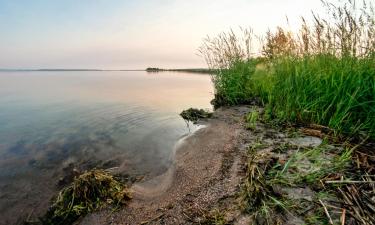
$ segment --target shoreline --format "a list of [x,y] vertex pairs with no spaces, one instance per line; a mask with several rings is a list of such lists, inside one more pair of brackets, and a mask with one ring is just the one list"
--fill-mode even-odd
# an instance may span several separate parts
[[[256,224],[286,224],[290,225],[311,224],[342,224],[345,219],[356,224],[360,221],[367,221],[362,224],[371,224],[375,218],[369,214],[372,209],[371,201],[367,209],[360,209],[367,214],[362,215],[358,208],[368,200],[360,198],[375,198],[372,188],[373,164],[375,156],[370,150],[373,143],[358,147],[350,147],[346,144],[329,142],[329,134],[324,134],[324,127],[277,127],[263,120],[264,109],[254,105],[245,105],[241,106],[222,107],[213,112],[212,117],[199,120],[198,124],[201,128],[182,138],[175,145],[172,166],[162,175],[146,180],[135,181],[130,188],[133,197],[124,205],[116,209],[105,207],[81,217],[72,224],[79,225],[121,224],[231,224],[235,225]],[[363,196],[352,196],[353,193],[364,193]],[[359,157],[369,157],[359,163]],[[349,198],[357,198],[356,202],[350,202]]]
[[[75,224],[105,224],[109,223],[116,224],[187,224],[197,222],[201,222],[205,220],[203,211],[218,203],[223,199],[228,199],[228,206],[236,201],[233,196],[239,191],[239,186],[243,177],[240,167],[244,162],[244,151],[237,151],[240,147],[240,142],[244,129],[236,121],[241,120],[249,108],[240,108],[238,110],[228,109],[215,111],[213,118],[201,122],[205,127],[196,131],[191,135],[187,136],[177,149],[173,166],[164,174],[148,181],[136,183],[132,186],[133,198],[128,205],[116,212],[111,213],[108,209],[89,214]],[[235,214],[241,213],[237,209]]]
[[[371,180],[375,156],[371,149],[372,143],[360,147],[349,147],[343,143],[328,142],[330,136],[324,136],[324,128],[286,127],[275,127],[259,118],[249,120],[249,115],[263,115],[263,109],[256,106],[234,106],[218,108],[211,118],[201,120],[197,123],[207,126],[186,137],[177,150],[173,166],[161,176],[149,181],[133,184],[134,196],[128,205],[114,212],[108,209],[91,213],[74,224],[80,225],[121,224],[230,224],[238,225],[253,224],[286,224],[290,225],[311,224],[345,224],[345,220],[358,224],[371,224],[374,219],[371,215],[371,202],[367,202],[369,209],[364,204],[368,198],[375,198],[371,184],[375,181]],[[359,163],[360,157],[368,157]],[[365,193],[356,197],[355,193]],[[358,199],[351,203],[351,198]]]

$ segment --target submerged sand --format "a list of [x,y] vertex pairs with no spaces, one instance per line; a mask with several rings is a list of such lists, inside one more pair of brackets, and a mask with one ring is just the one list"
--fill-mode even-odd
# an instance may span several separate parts
[[245,151],[241,149],[241,136],[245,132],[240,122],[249,109],[245,107],[235,107],[226,109],[220,109],[215,112],[213,118],[202,123],[206,126],[180,141],[177,146],[174,163],[165,174],[147,181],[140,182],[133,185],[133,198],[128,205],[115,212],[108,209],[96,212],[89,215],[76,223],[82,225],[105,224],[187,224],[200,223],[206,220],[217,207],[225,206],[234,218],[238,218],[239,212],[236,193],[238,193],[241,179],[244,175],[241,166],[245,157]]

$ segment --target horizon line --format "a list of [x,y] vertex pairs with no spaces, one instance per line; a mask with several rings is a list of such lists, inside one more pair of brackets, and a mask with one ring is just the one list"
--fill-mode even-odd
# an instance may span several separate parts
[[50,68],[32,69],[24,69],[4,68],[0,68],[0,71],[37,71],[41,72],[46,71],[144,71],[147,69],[89,69],[71,68],[66,68],[68,69],[60,68]]
[[[0,68],[0,71],[28,71],[33,72],[31,71],[40,72],[46,71],[44,72],[53,71],[67,71],[65,72],[72,71],[99,71],[97,72],[104,71],[147,71],[147,68],[143,69],[103,69],[83,68],[44,68],[34,69],[14,68]],[[169,69],[163,68],[159,68],[157,69],[168,70],[186,70],[207,69],[209,68],[202,68],[196,67],[194,68],[175,68],[173,69],[169,68]]]

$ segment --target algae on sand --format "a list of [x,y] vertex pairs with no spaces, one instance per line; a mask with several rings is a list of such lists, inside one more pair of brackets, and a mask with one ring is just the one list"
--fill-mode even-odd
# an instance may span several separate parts
[[41,218],[39,223],[35,224],[51,224],[55,225],[66,224],[71,224],[81,216],[100,208],[108,204],[117,206],[126,204],[131,198],[129,190],[123,183],[119,181],[110,174],[102,170],[94,169],[94,170],[86,172],[76,178],[73,183],[61,191],[44,217]]
[[195,123],[200,119],[204,118],[208,118],[212,117],[212,113],[206,111],[202,109],[188,108],[190,109],[184,110],[180,113],[180,116],[184,119],[188,121],[191,121]]

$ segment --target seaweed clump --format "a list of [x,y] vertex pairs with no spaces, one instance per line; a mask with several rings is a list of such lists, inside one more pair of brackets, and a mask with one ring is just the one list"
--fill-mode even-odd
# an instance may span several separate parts
[[207,111],[202,109],[190,108],[186,110],[183,110],[180,114],[180,115],[184,120],[191,121],[195,123],[200,119],[205,118],[211,118],[213,114]]
[[76,178],[72,184],[61,191],[51,207],[43,218],[41,218],[41,224],[51,224],[55,225],[64,224],[71,224],[80,217],[88,213],[107,205],[112,205],[116,207],[126,204],[131,198],[130,191],[123,183],[116,179],[110,174],[102,170],[95,169],[84,173]]

